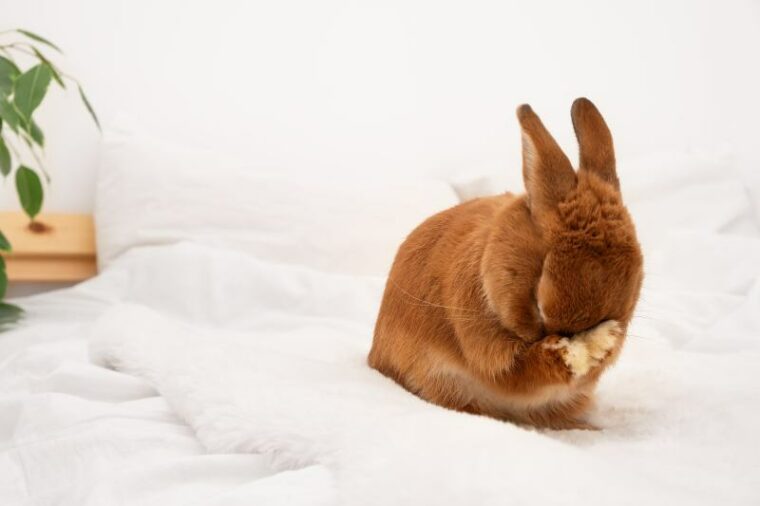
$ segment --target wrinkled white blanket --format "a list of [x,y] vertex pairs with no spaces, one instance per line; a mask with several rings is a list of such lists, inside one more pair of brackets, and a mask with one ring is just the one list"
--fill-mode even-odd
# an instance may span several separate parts
[[[645,250],[647,279],[622,359],[601,380],[595,420],[602,432],[537,432],[428,405],[364,366],[384,282],[379,278],[331,275],[292,266],[274,265],[237,253],[188,244],[130,250],[94,279],[73,288],[23,301],[29,317],[18,328],[0,336],[0,504],[282,505],[383,504],[760,504],[760,260],[760,237],[745,186],[718,163],[698,165],[661,158],[620,176]],[[119,369],[115,372],[87,362],[87,337],[94,360]]]
[[[758,440],[755,436],[760,417],[757,366],[760,361],[756,313],[738,314],[740,302],[757,307],[759,284],[745,297],[694,290],[679,294],[666,288],[648,289],[621,361],[602,381],[596,422],[606,428],[598,432],[536,432],[481,417],[447,411],[419,400],[366,366],[365,357],[370,343],[372,318],[381,286],[378,279],[337,276],[256,261],[242,256],[184,244],[153,252],[148,275],[154,285],[186,283],[181,305],[167,294],[146,291],[139,302],[113,306],[92,330],[91,355],[97,362],[148,379],[192,427],[203,445],[211,452],[255,452],[268,454],[279,470],[321,464],[330,469],[336,496],[345,504],[635,504],[716,504],[747,504],[758,498]],[[719,329],[730,329],[743,316],[744,339],[737,333],[725,340]],[[196,292],[201,280],[210,293]]]

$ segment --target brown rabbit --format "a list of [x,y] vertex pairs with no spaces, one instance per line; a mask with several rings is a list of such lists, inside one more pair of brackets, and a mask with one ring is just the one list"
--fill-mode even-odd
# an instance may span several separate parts
[[578,173],[528,104],[520,106],[516,113],[522,129],[523,174],[527,195],[516,196],[508,194],[469,201],[429,218],[413,231],[399,249],[386,286],[368,363],[423,399],[448,408],[549,428],[592,428],[583,418],[602,371],[618,357],[643,279],[642,256],[632,221],[622,202],[610,130],[594,105],[583,97],[573,103],[571,114],[581,158]]

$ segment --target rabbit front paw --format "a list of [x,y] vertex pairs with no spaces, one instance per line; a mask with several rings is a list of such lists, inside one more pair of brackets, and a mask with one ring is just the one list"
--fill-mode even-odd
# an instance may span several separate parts
[[581,377],[597,366],[608,356],[622,337],[622,328],[616,320],[608,320],[586,331],[578,333],[571,338],[562,338],[544,345],[552,349],[558,350],[562,358],[574,377]]

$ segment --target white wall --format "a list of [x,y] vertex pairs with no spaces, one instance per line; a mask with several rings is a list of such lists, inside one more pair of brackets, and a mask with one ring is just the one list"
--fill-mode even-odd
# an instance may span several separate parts
[[[67,51],[60,64],[82,79],[105,124],[112,125],[120,113],[127,113],[142,130],[168,138],[243,155],[255,167],[335,173],[388,171],[445,175],[519,170],[519,137],[513,109],[521,102],[530,102],[574,157],[569,107],[573,97],[587,95],[601,107],[612,127],[622,157],[663,149],[732,147],[738,152],[747,173],[756,171],[760,110],[760,4],[756,1],[569,2],[279,1],[275,2],[209,1],[0,0],[3,25],[25,27],[48,36]],[[98,136],[73,93],[55,92],[55,100],[43,105],[39,116],[48,136],[48,164],[54,177],[46,207],[51,210],[90,211]],[[18,206],[8,182],[0,190],[0,208]]]

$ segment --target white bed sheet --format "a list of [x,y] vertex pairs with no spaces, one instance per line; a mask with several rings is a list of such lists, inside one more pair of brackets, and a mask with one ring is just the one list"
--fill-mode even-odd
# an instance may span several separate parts
[[[715,269],[696,281],[666,262],[648,284],[621,360],[602,380],[594,420],[604,431],[535,432],[481,417],[453,412],[422,402],[365,365],[381,280],[329,274],[259,261],[240,254],[187,244],[136,253],[128,304],[116,304],[95,324],[90,351],[97,362],[150,380],[211,452],[264,452],[278,468],[290,470],[321,463],[331,472],[339,504],[385,505],[390,504],[523,504],[691,504],[754,504],[760,498],[757,427],[760,423],[760,391],[756,364],[760,362],[760,327],[755,309],[760,307],[760,284],[757,279],[747,294],[737,281],[756,274],[757,238],[744,237],[734,259],[735,276],[726,268]],[[699,238],[703,254],[680,257],[697,269],[703,260],[717,266],[706,237]],[[663,254],[673,246],[662,239],[652,255]],[[183,297],[175,297],[158,287],[182,287]],[[677,289],[689,280],[691,289]]]
[[[254,279],[237,269],[250,261],[241,254],[183,245],[131,250],[95,279],[72,288],[23,300],[29,318],[18,328],[0,336],[0,504],[335,504],[340,498],[334,471],[320,464],[284,471],[272,467],[268,458],[255,454],[208,454],[190,429],[146,380],[90,364],[86,351],[93,323],[110,308],[123,302],[139,303],[186,324],[230,331],[248,331],[260,324],[255,309],[263,304],[286,322],[290,314],[320,318],[340,317],[367,347],[383,284],[383,279],[332,275],[330,290],[320,290],[319,275]],[[597,420],[608,428],[601,433],[548,433],[548,437],[613,463],[626,461],[629,450],[642,462],[664,455],[663,462],[694,462],[695,474],[654,466],[677,497],[708,504],[721,497],[724,504],[757,504],[760,500],[760,441],[755,435],[760,416],[760,238],[746,189],[725,170],[701,171],[698,178],[685,167],[680,173],[646,174],[630,202],[645,250],[647,280],[621,363],[602,379]],[[444,462],[450,469],[468,469],[468,462]],[[669,434],[660,427],[674,427],[686,432]],[[399,467],[395,478],[416,470]],[[297,278],[299,286],[287,285]]]
[[129,297],[129,276],[118,266],[94,281],[73,288],[25,299],[23,304],[29,315],[17,330],[0,335],[0,505],[144,505],[329,504],[333,502],[331,479],[326,470],[319,465],[277,474],[262,455],[251,454],[208,454],[185,423],[181,422],[155,390],[142,379],[94,365],[88,359],[87,340],[92,322],[115,301]]

